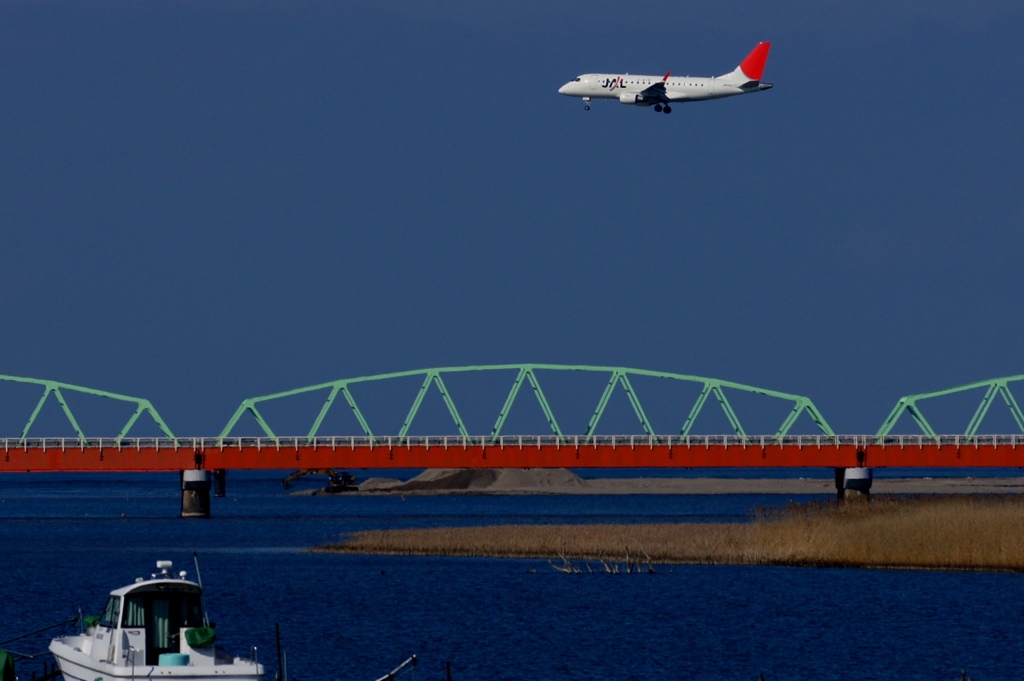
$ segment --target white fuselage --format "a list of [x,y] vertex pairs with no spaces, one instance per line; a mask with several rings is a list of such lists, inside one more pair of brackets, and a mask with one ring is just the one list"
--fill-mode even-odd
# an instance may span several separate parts
[[733,71],[717,77],[672,77],[670,73],[663,76],[604,73],[590,73],[581,75],[559,88],[558,92],[564,95],[583,98],[588,110],[590,99],[617,99],[623,104],[652,107],[657,111],[671,112],[673,103],[716,99],[771,89],[772,84],[760,82],[771,45],[769,42],[760,42]]
[[[651,86],[663,81],[663,76],[594,73],[584,74],[564,85],[559,89],[559,93],[571,96],[599,99],[620,99],[624,96],[636,95]],[[728,83],[715,78],[689,77],[670,77],[665,82],[666,97],[671,101],[697,100],[718,98],[745,93],[736,84]]]

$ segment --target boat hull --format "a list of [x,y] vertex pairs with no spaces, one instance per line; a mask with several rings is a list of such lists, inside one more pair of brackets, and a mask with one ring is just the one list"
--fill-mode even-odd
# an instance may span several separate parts
[[66,681],[111,681],[164,678],[191,681],[262,681],[264,674],[263,665],[243,658],[234,658],[230,663],[194,664],[169,666],[135,665],[122,665],[96,660],[74,645],[73,640],[79,637],[69,637],[69,639],[54,639],[48,648],[54,656]]

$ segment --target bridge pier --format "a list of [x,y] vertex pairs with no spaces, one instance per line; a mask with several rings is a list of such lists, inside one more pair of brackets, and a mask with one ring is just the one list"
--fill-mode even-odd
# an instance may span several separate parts
[[226,469],[218,469],[213,472],[213,482],[214,496],[222,498],[226,495]]
[[835,468],[835,482],[837,493],[837,498],[839,502],[856,499],[869,500],[873,476],[872,469],[867,467],[859,467],[857,468]]
[[182,502],[181,509],[181,518],[208,518],[210,514],[210,501],[211,475],[209,471],[198,469],[181,471]]

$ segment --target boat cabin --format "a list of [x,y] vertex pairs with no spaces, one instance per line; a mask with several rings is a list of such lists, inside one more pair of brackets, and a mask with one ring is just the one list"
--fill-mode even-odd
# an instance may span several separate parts
[[93,634],[91,657],[116,664],[159,665],[163,654],[185,654],[197,662],[197,658],[209,657],[212,664],[215,652],[210,639],[204,647],[193,648],[186,639],[185,633],[191,629],[198,629],[205,626],[200,588],[198,584],[168,575],[166,568],[163,574],[113,591]]

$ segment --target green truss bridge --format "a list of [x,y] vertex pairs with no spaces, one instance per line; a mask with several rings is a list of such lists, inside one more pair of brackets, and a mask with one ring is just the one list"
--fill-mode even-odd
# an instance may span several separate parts
[[[328,382],[244,400],[221,433],[221,437],[228,437],[246,414],[251,415],[266,437],[276,437],[274,430],[261,411],[261,406],[311,393],[324,394],[324,400],[306,435],[308,439],[317,438],[326,417],[335,408],[350,410],[364,437],[375,438],[375,430],[361,407],[357,396],[361,386],[414,378],[416,387],[408,412],[396,435],[399,442],[407,436],[429,394],[433,392],[441,399],[455,428],[464,438],[471,435],[445,379],[467,374],[495,374],[508,377],[508,394],[489,430],[488,438],[493,442],[500,438],[511,410],[521,400],[532,400],[521,393],[531,394],[552,435],[562,438],[568,433],[581,435],[585,441],[596,434],[611,400],[617,392],[626,396],[636,418],[636,432],[651,436],[666,432],[688,437],[701,413],[712,403],[720,408],[734,435],[746,437],[747,433],[728,396],[730,392],[761,396],[786,403],[790,409],[773,434],[778,437],[787,436],[799,416],[806,414],[822,434],[833,435],[832,429],[810,399],[802,396],[706,377],[605,366],[537,364],[516,364],[436,368],[376,375]],[[586,425],[576,424],[574,430],[564,431],[543,387],[543,381],[567,373],[591,373],[605,379],[593,395],[577,397],[584,400],[590,398],[594,407]],[[700,389],[691,405],[680,405],[678,421],[668,431],[655,429],[634,384],[638,379],[650,379],[694,385]],[[471,395],[460,399],[474,399]]]
[[[41,390],[18,431],[1,440],[0,471],[55,470],[164,470],[250,468],[615,467],[942,466],[1024,466],[1024,418],[1011,388],[1024,374],[901,398],[875,435],[837,435],[809,397],[714,378],[620,367],[546,364],[507,364],[435,368],[336,380],[243,400],[217,437],[176,437],[149,400],[52,381],[0,375],[0,383],[31,385]],[[984,393],[963,434],[938,435],[924,414],[929,400],[973,391]],[[100,399],[123,405],[126,419],[101,437],[85,432],[67,398]],[[76,436],[63,438],[42,437],[36,430],[37,420],[50,401],[56,403]],[[982,435],[980,429],[993,404],[1003,402],[1022,433],[1007,435]],[[540,427],[529,436],[510,431],[510,421],[529,413]],[[309,411],[302,429],[279,425],[282,412],[294,414],[296,404]],[[449,435],[420,435],[424,419],[435,425],[439,413],[447,420]],[[710,417],[725,425],[726,434],[700,435],[697,424]],[[892,435],[894,428],[906,415],[921,431],[921,435]],[[391,420],[379,416],[382,388],[390,406],[399,405],[401,415]],[[162,433],[156,437],[131,437],[143,417]],[[497,391],[491,408],[476,380]],[[570,392],[568,408],[563,382],[580,379]],[[813,434],[793,433],[800,420]],[[778,419],[765,428],[764,414],[778,414]],[[607,435],[610,422],[626,434]],[[633,426],[623,427],[623,404]],[[493,409],[482,426],[479,414]],[[761,425],[751,428],[751,417]]]

